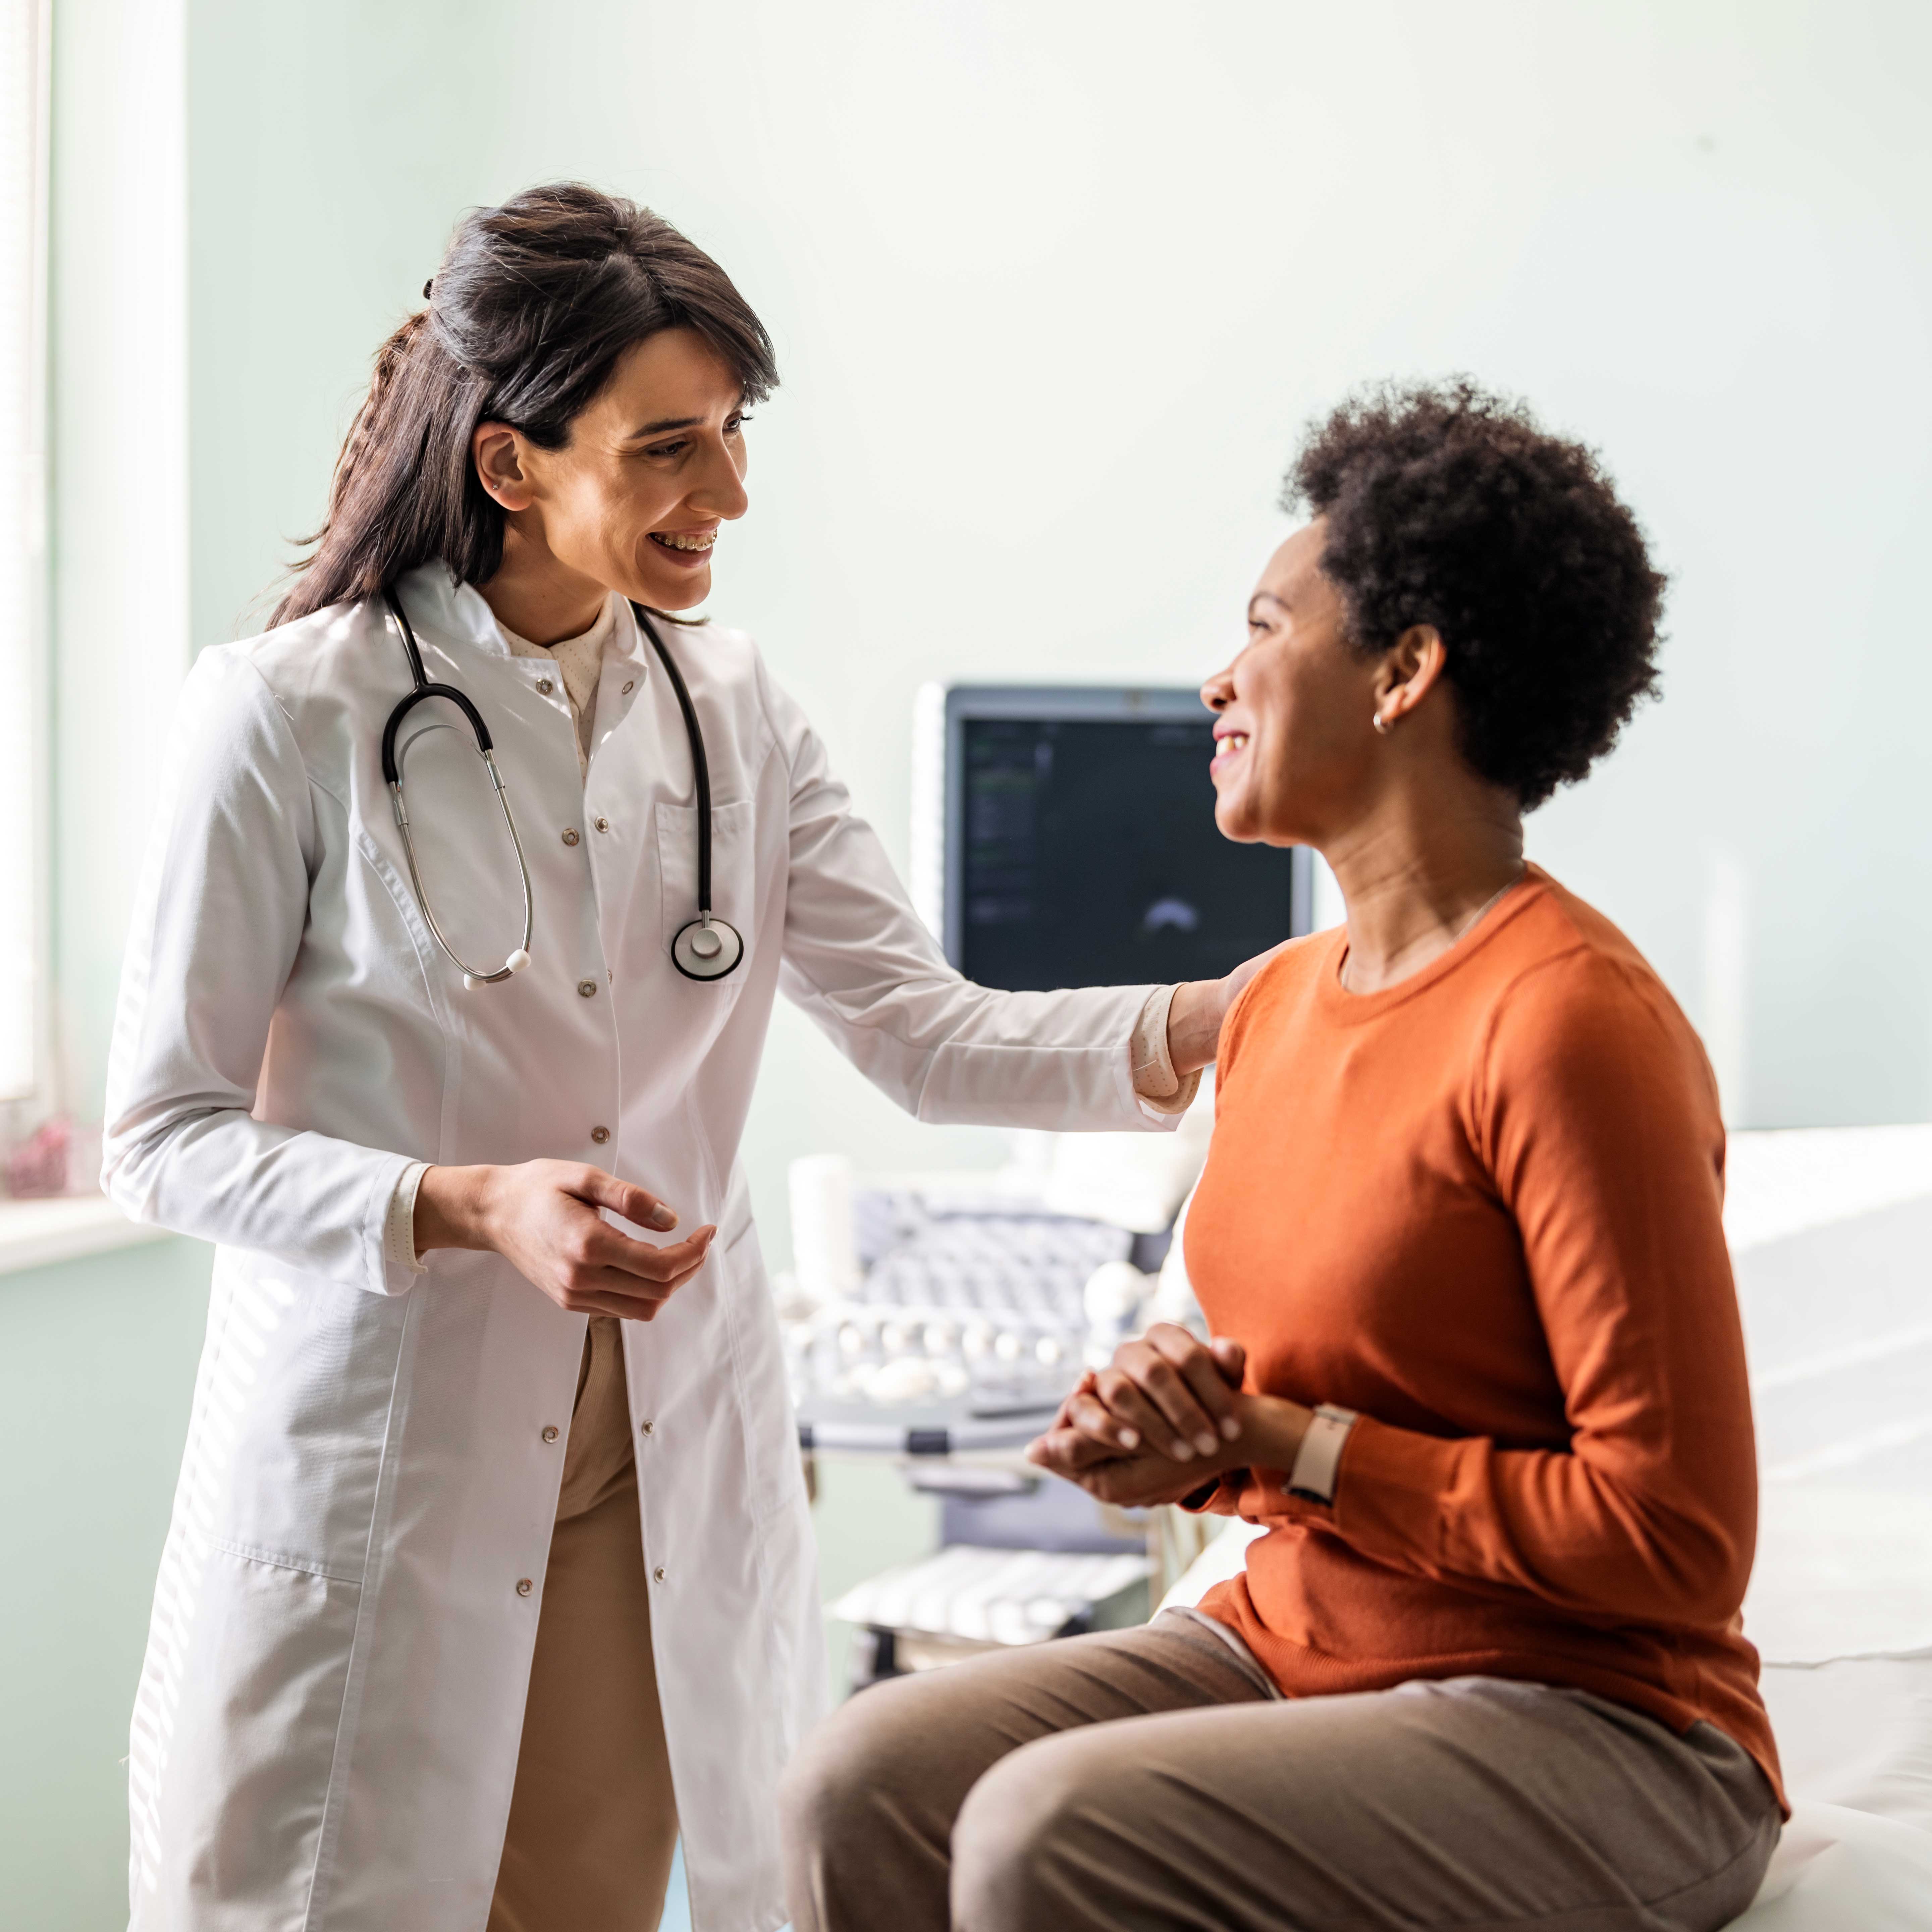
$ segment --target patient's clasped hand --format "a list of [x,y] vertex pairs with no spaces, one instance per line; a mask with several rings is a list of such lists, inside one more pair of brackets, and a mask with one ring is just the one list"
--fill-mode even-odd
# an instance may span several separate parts
[[1028,1459],[1112,1505],[1132,1508],[1176,1503],[1214,1488],[1223,1474],[1250,1464],[1292,1470],[1313,1412],[1294,1401],[1241,1390],[1246,1352],[1238,1341],[1220,1336],[1206,1346],[1178,1324],[1158,1324],[1120,1348],[1106,1370],[1087,1372],[1063,1404],[1053,1425],[1028,1448]]

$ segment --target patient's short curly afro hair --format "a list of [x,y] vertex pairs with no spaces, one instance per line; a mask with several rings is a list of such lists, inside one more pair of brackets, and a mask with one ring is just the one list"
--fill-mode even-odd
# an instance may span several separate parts
[[1366,652],[1388,648],[1409,626],[1433,626],[1447,647],[1446,673],[1458,695],[1462,751],[1474,770],[1533,808],[1608,751],[1639,700],[1658,689],[1655,652],[1665,579],[1652,567],[1640,529],[1587,448],[1544,432],[1524,406],[1461,380],[1442,386],[1385,386],[1355,395],[1312,429],[1286,482],[1282,506],[1326,519],[1322,568],[1343,596],[1352,642]]

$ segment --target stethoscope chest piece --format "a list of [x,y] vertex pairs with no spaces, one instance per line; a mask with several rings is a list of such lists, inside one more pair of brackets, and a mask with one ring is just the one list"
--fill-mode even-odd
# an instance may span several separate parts
[[670,947],[674,964],[685,977],[705,982],[724,977],[735,969],[743,956],[743,943],[735,928],[715,916],[706,916],[688,922],[676,933]]
[[640,629],[652,644],[667,674],[686,724],[693,766],[697,808],[697,917],[678,929],[670,947],[674,964],[683,976],[698,982],[723,979],[738,967],[745,953],[742,938],[730,924],[715,914],[712,908],[712,803],[708,765],[703,736],[688,689],[676,661],[643,608],[634,602],[631,606]]

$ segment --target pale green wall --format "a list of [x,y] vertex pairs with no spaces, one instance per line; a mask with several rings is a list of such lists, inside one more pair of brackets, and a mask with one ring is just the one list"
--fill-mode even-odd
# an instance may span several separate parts
[[152,1592],[187,1420],[207,1300],[210,1252],[198,1244],[176,1240],[0,1278],[0,1522],[7,1525],[10,1579],[0,1598],[0,1922],[15,1932],[109,1932],[126,1918],[125,1755]]

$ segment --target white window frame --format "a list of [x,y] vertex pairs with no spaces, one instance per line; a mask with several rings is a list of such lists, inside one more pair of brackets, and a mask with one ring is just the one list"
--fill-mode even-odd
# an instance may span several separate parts
[[51,916],[50,848],[52,738],[48,660],[48,334],[51,0],[19,0],[4,10],[6,42],[0,49],[0,448],[11,455],[0,482],[0,1114],[10,1142],[52,1107]]

